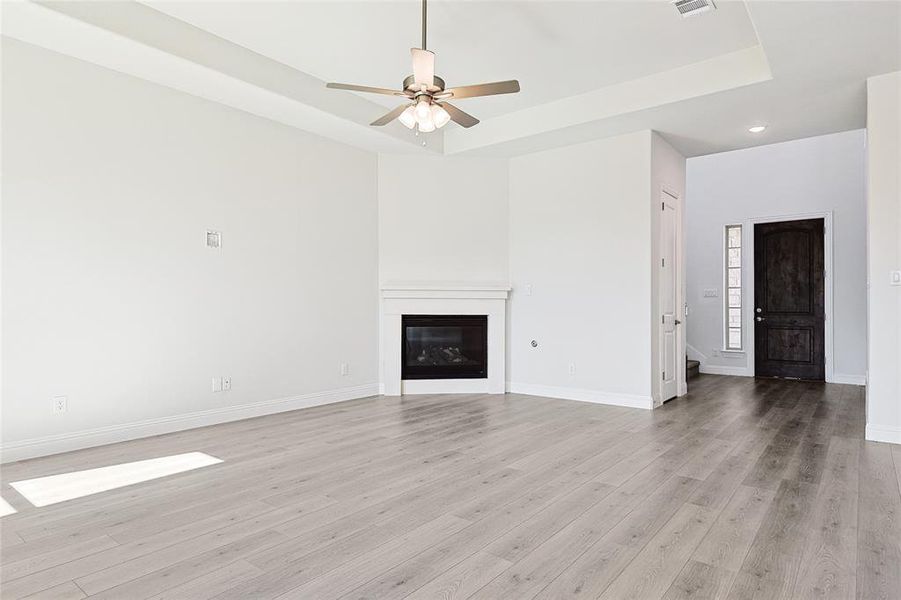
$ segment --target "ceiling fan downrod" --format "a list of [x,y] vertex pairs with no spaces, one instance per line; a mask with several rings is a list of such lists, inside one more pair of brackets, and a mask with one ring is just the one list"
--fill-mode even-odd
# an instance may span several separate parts
[[422,49],[425,50],[427,49],[427,0],[422,0]]

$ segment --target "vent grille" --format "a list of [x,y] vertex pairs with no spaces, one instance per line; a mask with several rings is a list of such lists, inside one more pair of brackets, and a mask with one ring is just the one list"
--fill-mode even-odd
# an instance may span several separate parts
[[673,4],[683,18],[716,9],[713,0],[674,0]]

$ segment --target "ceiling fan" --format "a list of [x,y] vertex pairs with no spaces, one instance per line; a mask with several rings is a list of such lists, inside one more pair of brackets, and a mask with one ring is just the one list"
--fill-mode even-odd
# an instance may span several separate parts
[[479,120],[449,103],[449,99],[460,99],[520,92],[520,86],[518,80],[513,80],[447,88],[443,79],[435,75],[435,54],[427,50],[427,0],[422,0],[422,48],[411,48],[413,70],[413,74],[404,79],[401,90],[337,83],[327,83],[328,88],[363,92],[403,97],[409,101],[372,122],[371,126],[383,126],[397,119],[409,129],[417,128],[419,132],[430,132],[445,125],[451,120],[466,128],[476,125]]

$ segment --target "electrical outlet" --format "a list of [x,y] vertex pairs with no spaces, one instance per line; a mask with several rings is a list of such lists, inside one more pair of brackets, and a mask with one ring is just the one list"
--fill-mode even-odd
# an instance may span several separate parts
[[214,393],[222,391],[223,387],[222,377],[212,377],[212,392]]
[[348,364],[346,363],[341,363],[340,366],[340,375],[344,376],[348,375],[349,370],[348,369]]
[[52,407],[53,413],[62,413],[67,412],[67,396],[58,396],[53,398],[53,403]]
[[230,391],[231,389],[232,384],[231,377],[229,376],[224,376],[222,379],[222,390],[225,391]]
[[570,363],[568,367],[568,371],[570,375],[574,375],[576,372],[576,367],[575,363]]
[[525,291],[527,296],[532,296],[532,284],[527,284],[525,287]]

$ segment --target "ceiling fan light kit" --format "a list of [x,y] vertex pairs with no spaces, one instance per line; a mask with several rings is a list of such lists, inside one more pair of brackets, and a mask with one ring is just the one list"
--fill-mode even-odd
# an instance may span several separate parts
[[372,126],[383,126],[396,119],[409,129],[416,129],[422,133],[432,132],[443,127],[451,120],[466,128],[476,125],[480,121],[446,101],[450,100],[520,92],[520,86],[518,80],[513,80],[465,86],[447,89],[444,79],[435,75],[435,54],[427,50],[427,0],[422,0],[422,48],[411,48],[413,74],[404,79],[401,90],[336,83],[327,83],[328,88],[404,97],[410,102],[398,107],[371,123]]

